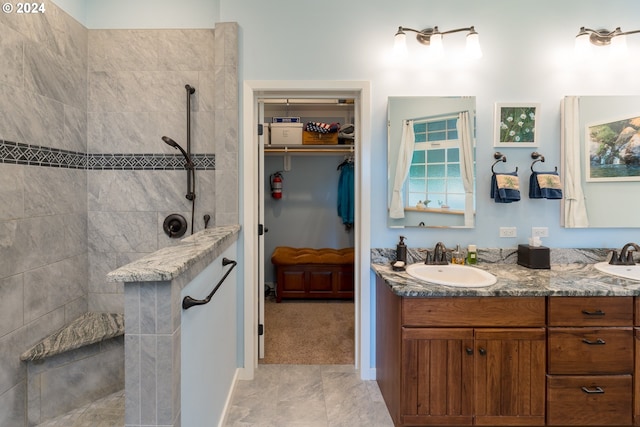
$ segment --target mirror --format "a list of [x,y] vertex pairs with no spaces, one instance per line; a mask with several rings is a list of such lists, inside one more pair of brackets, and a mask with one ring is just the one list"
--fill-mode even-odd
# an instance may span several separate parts
[[562,205],[562,226],[569,228],[602,227],[639,227],[636,195],[640,190],[640,96],[566,96],[563,101],[563,123],[562,162],[564,181],[564,197]]
[[475,97],[388,97],[388,227],[441,227],[474,228],[475,221]]

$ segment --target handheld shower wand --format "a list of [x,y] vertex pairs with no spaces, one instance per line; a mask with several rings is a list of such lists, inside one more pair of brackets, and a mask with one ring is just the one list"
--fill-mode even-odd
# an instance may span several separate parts
[[165,143],[179,150],[185,158],[186,162],[185,166],[188,170],[188,186],[186,198],[189,200],[194,200],[196,196],[195,194],[195,190],[193,187],[195,182],[194,171],[194,164],[191,158],[183,148],[179,144],[169,137],[163,135],[162,139]]

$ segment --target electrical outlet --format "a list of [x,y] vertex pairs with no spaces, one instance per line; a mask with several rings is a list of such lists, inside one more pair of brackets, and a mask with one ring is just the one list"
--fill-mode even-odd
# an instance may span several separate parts
[[513,238],[517,237],[517,228],[515,227],[500,227],[499,230],[499,236],[502,238]]
[[532,234],[531,232],[532,237],[547,237],[549,236],[548,227],[532,227]]

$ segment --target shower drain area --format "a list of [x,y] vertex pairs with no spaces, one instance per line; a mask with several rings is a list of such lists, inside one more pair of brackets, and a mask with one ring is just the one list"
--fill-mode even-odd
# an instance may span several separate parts
[[36,427],[71,427],[120,426],[124,426],[125,400],[125,391],[123,389],[101,399],[99,399],[84,406],[37,425]]

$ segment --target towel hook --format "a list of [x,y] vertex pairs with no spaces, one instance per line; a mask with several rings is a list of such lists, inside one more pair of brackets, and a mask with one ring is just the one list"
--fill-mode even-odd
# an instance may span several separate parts
[[[533,168],[534,164],[538,162],[545,162],[545,157],[541,154],[535,151],[531,153],[531,158],[534,159],[534,160],[531,165],[531,171],[534,172],[535,172]],[[557,167],[556,165],[555,170],[557,173]]]
[[[494,154],[494,158],[497,159],[492,165],[491,168],[492,173],[496,174],[495,173],[494,167],[497,163],[502,162],[506,162],[507,160],[506,156],[499,152],[495,152]],[[516,167],[515,171],[517,174],[518,168],[518,167]]]
[[534,171],[533,167],[535,163],[540,162],[545,162],[545,157],[536,151],[535,151],[531,153],[531,158],[534,159],[534,160],[531,165],[531,171],[534,172]]

